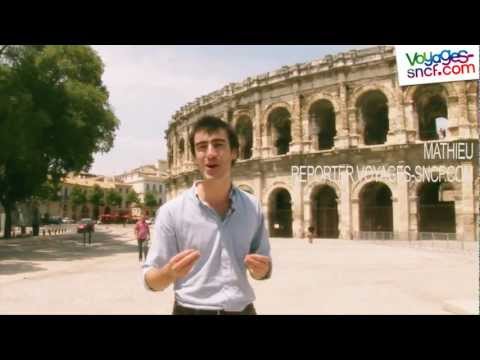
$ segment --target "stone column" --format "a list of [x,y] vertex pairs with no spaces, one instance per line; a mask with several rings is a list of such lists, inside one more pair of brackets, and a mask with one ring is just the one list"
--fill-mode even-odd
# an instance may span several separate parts
[[419,123],[418,114],[415,108],[415,105],[413,101],[408,101],[403,104],[403,108],[405,120],[406,132],[407,139],[408,143],[414,143],[418,140],[420,140],[419,127]]
[[312,225],[311,210],[311,200],[308,196],[307,200],[304,200],[303,205],[304,225],[304,238],[306,234],[305,235],[306,228]]
[[176,133],[173,133],[173,139],[172,143],[173,151],[173,173],[176,174],[178,170],[178,150],[177,137]]
[[404,240],[408,240],[409,222],[409,217],[402,214],[410,214],[409,208],[410,202],[409,204],[408,184],[407,179],[404,173],[398,173],[397,176],[397,192],[396,197],[398,201],[398,213],[395,213],[395,208],[393,215],[394,219],[398,217],[397,228],[394,227],[394,232],[398,233],[399,239]]
[[254,106],[254,110],[253,129],[253,145],[252,158],[260,158],[262,154],[262,131],[261,133],[262,128],[261,123],[262,119],[261,114],[261,105],[260,101],[257,101]]
[[262,187],[262,173],[260,172],[256,172],[251,174],[251,176],[254,178],[252,179],[253,185],[253,189],[255,194],[254,194],[258,199],[260,202],[262,199],[263,190]]
[[458,136],[461,138],[470,138],[470,126],[468,116],[469,118],[468,111],[468,107],[466,91],[466,85],[465,81],[461,81],[457,83],[457,90],[459,94],[458,98],[458,102],[457,107],[458,105],[457,115],[459,116],[458,121]]
[[223,120],[228,123],[230,124],[229,111],[228,107],[224,112],[223,115]]
[[345,83],[341,82],[339,89],[340,98],[338,111],[335,114],[336,130],[337,134],[334,139],[334,147],[340,149],[344,149],[348,148],[350,143],[349,138],[349,115],[347,109],[347,91]]
[[353,238],[354,237],[355,239],[355,233],[357,233],[360,231],[359,216],[360,209],[359,204],[359,199],[357,198],[351,200],[351,220],[352,228],[351,226]]
[[303,103],[301,106],[301,110],[302,116],[301,114],[302,130],[303,128],[302,135],[302,150],[305,154],[313,150],[311,135],[310,122],[309,113],[309,109],[304,107]]
[[362,135],[363,131],[360,131],[360,126],[362,125],[358,123],[357,114],[357,109],[354,107],[352,107],[347,110],[348,121],[350,128],[349,139],[350,137],[350,143],[352,147],[358,147],[358,146],[363,144],[363,140]]
[[261,157],[263,158],[267,158],[271,156],[271,151],[272,143],[271,136],[272,138],[274,132],[273,129],[270,129],[270,135],[268,134],[269,130],[268,128],[271,124],[268,124],[268,119],[266,115],[260,110],[260,123],[261,145]]
[[457,139],[460,134],[459,133],[460,118],[462,117],[462,113],[460,108],[459,97],[457,96],[449,96],[447,100],[448,108],[448,119],[447,140],[453,140]]
[[352,208],[350,198],[351,200],[351,189],[352,183],[350,177],[346,171],[342,171],[340,175],[340,182],[339,187],[341,190],[339,196],[338,208],[339,216],[339,239],[352,239]]
[[403,103],[401,100],[399,103],[398,99],[401,99],[401,93],[399,96],[395,96],[395,102],[389,106],[389,111],[388,115],[389,119],[389,131],[387,135],[387,144],[403,144],[407,143],[407,135],[404,116],[403,107]]
[[293,87],[293,91],[295,95],[293,96],[292,107],[292,112],[291,116],[292,122],[291,121],[292,141],[290,144],[289,153],[300,153],[302,150],[302,133],[301,104],[301,100],[299,95],[297,95],[298,89],[298,85],[296,82]]
[[476,224],[474,223],[475,217],[474,181],[473,176],[473,167],[471,162],[462,162],[462,172],[461,193],[455,196],[456,229],[458,239],[463,239],[469,241],[475,241],[475,230]]
[[292,198],[292,213],[293,221],[292,226],[293,236],[296,238],[303,238],[304,234],[303,235],[304,229],[304,220],[303,197],[303,183],[297,180],[292,180],[292,184],[293,194],[291,194]]

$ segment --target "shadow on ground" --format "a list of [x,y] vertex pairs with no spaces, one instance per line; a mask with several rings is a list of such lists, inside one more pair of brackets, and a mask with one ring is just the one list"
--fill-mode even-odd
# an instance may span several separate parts
[[137,245],[134,243],[127,243],[132,240],[132,234],[113,234],[111,228],[106,227],[92,234],[92,245],[83,245],[83,234],[72,234],[64,235],[48,238],[36,238],[10,239],[8,240],[0,239],[0,275],[7,275],[45,270],[34,262],[57,261],[71,261],[110,256],[118,254],[137,253]]

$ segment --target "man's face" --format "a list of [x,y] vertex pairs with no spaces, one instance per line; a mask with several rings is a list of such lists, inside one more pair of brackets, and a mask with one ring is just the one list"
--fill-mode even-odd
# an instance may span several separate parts
[[195,159],[200,171],[205,179],[219,179],[230,176],[232,159],[233,160],[237,158],[237,151],[231,149],[228,139],[227,133],[225,129],[220,129],[209,134],[207,131],[203,130],[196,132],[194,137],[195,155]]

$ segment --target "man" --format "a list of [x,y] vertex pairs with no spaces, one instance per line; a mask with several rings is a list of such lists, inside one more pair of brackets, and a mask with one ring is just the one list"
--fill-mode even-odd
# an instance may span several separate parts
[[155,237],[144,267],[144,280],[147,288],[156,291],[162,291],[174,282],[175,300],[173,314],[256,314],[253,303],[255,296],[246,274],[247,270],[254,279],[262,280],[270,277],[272,267],[268,237],[260,204],[254,197],[232,185],[231,168],[237,159],[239,146],[237,136],[231,127],[220,119],[208,116],[201,119],[194,125],[189,139],[191,152],[204,179],[194,183],[192,187],[176,198],[166,203],[159,209],[155,223]]
[[150,236],[150,233],[149,226],[146,222],[146,218],[147,217],[143,216],[141,218],[136,224],[134,228],[134,232],[137,239],[139,256],[139,261],[145,260],[145,259],[147,255],[147,251],[146,246],[144,246],[148,240]]

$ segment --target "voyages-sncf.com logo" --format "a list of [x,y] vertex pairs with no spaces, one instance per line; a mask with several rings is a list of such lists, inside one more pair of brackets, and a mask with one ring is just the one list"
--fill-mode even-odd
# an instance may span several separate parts
[[395,47],[398,73],[400,86],[419,84],[479,79],[479,45],[402,45]]

